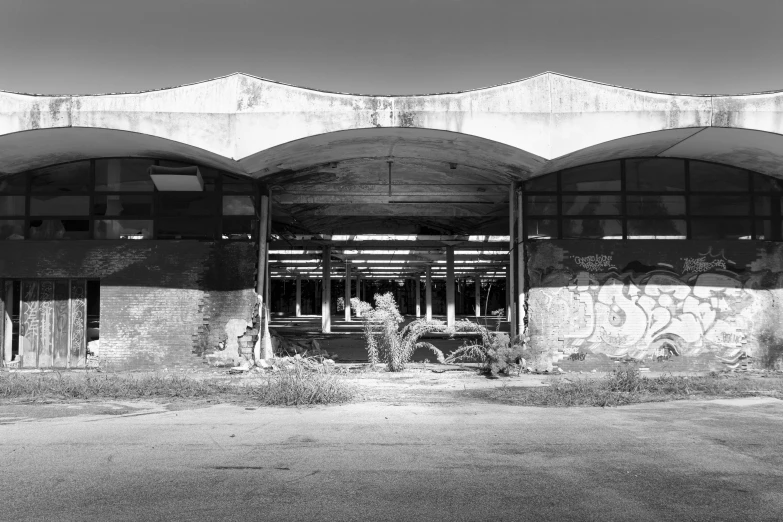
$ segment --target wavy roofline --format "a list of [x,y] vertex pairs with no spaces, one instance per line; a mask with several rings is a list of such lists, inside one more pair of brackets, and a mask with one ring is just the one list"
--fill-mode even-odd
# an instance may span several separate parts
[[208,79],[177,85],[137,91],[128,91],[86,94],[70,93],[47,94],[18,92],[0,89],[0,93],[37,97],[87,97],[131,95],[178,89],[238,76],[244,76],[283,86],[314,92],[344,96],[383,98],[394,98],[427,97],[464,94],[494,89],[528,81],[546,75],[554,75],[588,83],[642,93],[671,96],[703,97],[707,98],[718,97],[753,96],[783,93],[783,89],[742,93],[711,93],[707,94],[677,93],[650,90],[597,81],[552,71],[546,71],[531,76],[511,81],[488,86],[460,91],[447,91],[430,93],[408,94],[375,94],[342,92],[291,84],[266,78],[248,73],[236,72]]

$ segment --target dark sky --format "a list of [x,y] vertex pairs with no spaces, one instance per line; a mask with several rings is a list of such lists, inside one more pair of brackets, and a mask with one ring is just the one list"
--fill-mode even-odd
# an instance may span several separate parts
[[93,93],[143,90],[199,81],[239,71],[295,85],[352,93],[404,94],[467,90],[517,80],[549,70],[598,81],[657,91],[689,93],[735,93],[783,89],[783,0],[545,0],[384,0],[257,0],[0,0],[0,90],[41,93]]

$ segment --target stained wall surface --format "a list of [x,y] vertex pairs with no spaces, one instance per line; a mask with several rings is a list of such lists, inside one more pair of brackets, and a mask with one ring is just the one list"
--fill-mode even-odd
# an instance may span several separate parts
[[654,371],[705,370],[735,368],[749,364],[763,366],[778,357],[783,340],[783,327],[780,321],[783,298],[783,247],[780,243],[744,241],[541,241],[526,243],[529,335],[532,349],[540,354],[540,366],[557,365],[566,370],[609,370],[624,362],[634,363]]
[[255,303],[255,245],[251,243],[221,243],[205,241],[146,241],[142,242],[108,241],[26,241],[14,243],[13,248],[0,249],[0,274],[7,279],[79,278],[100,280],[100,366],[109,369],[193,368],[203,366],[203,355],[216,349],[219,342],[227,339],[226,324],[240,320],[251,322]]

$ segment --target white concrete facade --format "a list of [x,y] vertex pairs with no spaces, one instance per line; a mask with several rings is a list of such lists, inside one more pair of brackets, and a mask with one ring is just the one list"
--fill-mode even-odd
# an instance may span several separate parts
[[[405,96],[372,96],[332,93],[281,84],[240,73],[185,86],[128,94],[43,96],[0,92],[0,173],[13,174],[39,166],[89,157],[142,155],[192,160],[260,178],[296,169],[298,163],[348,159],[359,150],[366,156],[368,148],[380,157],[399,153],[389,149],[390,140],[408,148],[409,156],[437,157],[437,151],[448,145],[448,161],[492,163],[494,170],[519,180],[570,166],[631,155],[684,157],[719,162],[783,178],[783,92],[736,95],[676,95],[640,91],[588,81],[549,72],[508,84],[460,93]],[[302,151],[310,151],[311,158],[302,158]]]

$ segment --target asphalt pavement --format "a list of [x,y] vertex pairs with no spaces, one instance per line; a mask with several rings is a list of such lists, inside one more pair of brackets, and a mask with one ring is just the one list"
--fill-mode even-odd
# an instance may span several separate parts
[[610,520],[658,521],[663,520],[783,520],[783,402],[772,397],[721,401],[688,401],[609,408],[546,409],[468,402],[463,404],[407,403],[362,403],[342,406],[297,408],[257,408],[229,405],[130,403],[94,403],[35,405],[0,404],[0,520],[116,521],[133,520],[407,521]]

